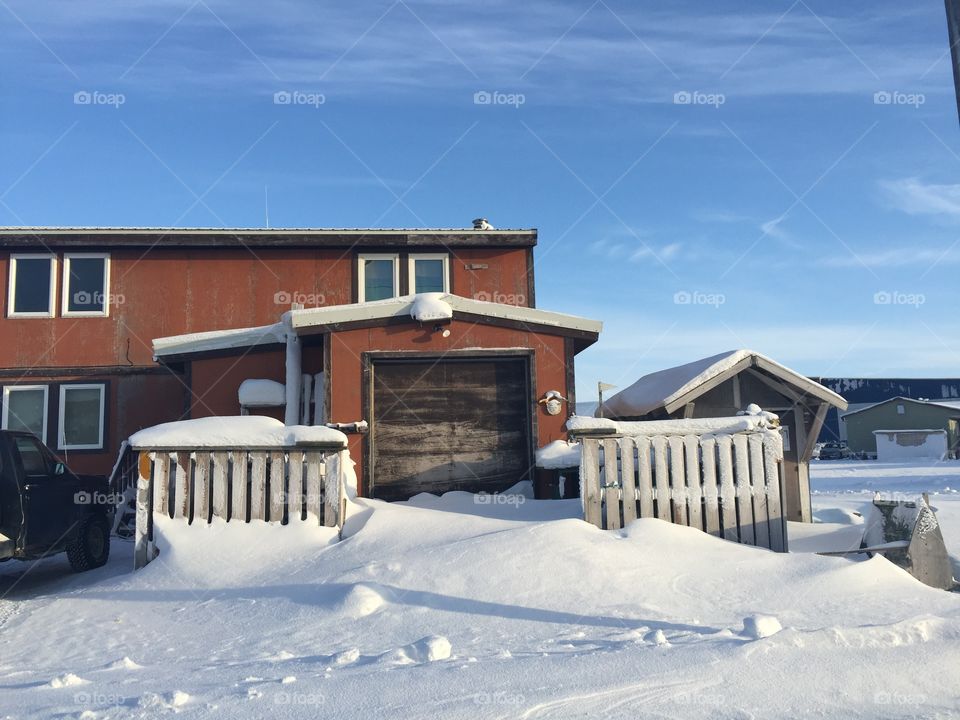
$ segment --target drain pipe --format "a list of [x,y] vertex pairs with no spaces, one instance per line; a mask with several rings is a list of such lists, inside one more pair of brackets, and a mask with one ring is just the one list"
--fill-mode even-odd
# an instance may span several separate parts
[[286,425],[300,425],[301,385],[302,380],[301,367],[301,344],[299,338],[290,321],[288,316],[286,320],[288,327],[286,333],[286,354],[285,367],[286,371],[285,384],[285,414],[284,421]]

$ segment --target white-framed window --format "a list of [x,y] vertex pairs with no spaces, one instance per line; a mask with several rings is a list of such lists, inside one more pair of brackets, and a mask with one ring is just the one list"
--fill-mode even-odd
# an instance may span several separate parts
[[358,258],[358,302],[364,302],[391,298],[399,296],[399,254],[361,254]]
[[906,414],[905,413],[905,408],[903,404],[897,404],[896,408],[897,414],[902,415]]
[[61,314],[65,317],[104,317],[109,316],[110,255],[101,253],[64,254],[63,267]]
[[434,254],[410,254],[408,264],[408,275],[411,294],[429,292],[449,292],[449,259],[447,254],[442,253]]
[[7,316],[25,318],[33,317],[42,318],[55,317],[56,277],[56,257],[51,254],[12,254],[10,258],[9,266]]
[[58,435],[58,450],[100,449],[103,447],[105,394],[105,384],[62,384],[60,388]]
[[48,385],[7,385],[3,389],[2,428],[6,430],[14,430],[31,432],[45,443],[48,414]]

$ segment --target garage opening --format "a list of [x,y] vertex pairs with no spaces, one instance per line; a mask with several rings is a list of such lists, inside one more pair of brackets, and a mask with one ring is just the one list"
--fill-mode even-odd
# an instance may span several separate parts
[[485,356],[479,357],[396,359],[375,359],[372,364],[369,487],[373,497],[388,500],[403,500],[421,492],[440,494],[453,490],[499,492],[531,476],[532,456],[530,357]]

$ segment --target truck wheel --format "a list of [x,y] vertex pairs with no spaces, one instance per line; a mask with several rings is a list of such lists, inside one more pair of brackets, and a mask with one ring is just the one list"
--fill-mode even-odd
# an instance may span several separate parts
[[110,527],[106,517],[100,514],[86,516],[80,523],[76,536],[67,546],[66,551],[72,569],[76,572],[80,572],[100,567],[106,563],[109,557]]

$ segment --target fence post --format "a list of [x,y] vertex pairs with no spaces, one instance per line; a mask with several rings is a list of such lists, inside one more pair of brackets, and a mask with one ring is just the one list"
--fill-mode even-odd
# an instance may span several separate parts
[[602,520],[601,501],[599,493],[599,448],[600,440],[584,437],[583,444],[580,473],[582,502],[586,521],[602,529]]
[[153,559],[152,524],[152,510],[151,463],[148,452],[139,452],[138,475],[136,487],[136,506],[134,568],[136,570],[144,566]]

